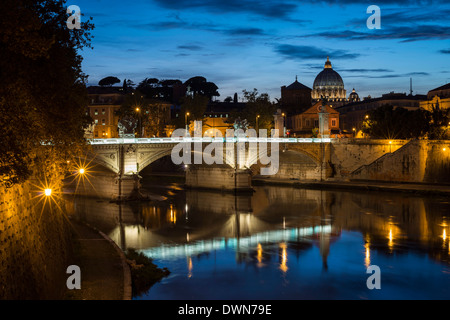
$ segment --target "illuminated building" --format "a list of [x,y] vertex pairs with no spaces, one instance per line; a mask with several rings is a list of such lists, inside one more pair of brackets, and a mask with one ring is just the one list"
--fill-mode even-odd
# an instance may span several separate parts
[[332,67],[332,66],[328,56],[324,68],[316,77],[313,84],[312,96],[313,102],[316,102],[323,98],[325,98],[330,102],[332,107],[343,105],[347,101],[346,96],[346,91],[344,87],[344,83],[341,77]]
[[119,118],[114,112],[119,109],[124,98],[123,87],[106,87],[92,86],[87,88],[88,92],[89,105],[88,106],[88,113],[94,121],[92,131],[92,138],[97,139],[118,138],[118,124]]
[[420,107],[426,110],[431,111],[433,107],[440,106],[438,107],[447,111],[450,107],[450,83],[446,84],[446,85],[430,90],[427,95],[427,100],[420,103]]
[[[318,108],[322,106],[322,101],[319,101],[313,106],[308,109],[304,112],[300,114],[288,117],[288,124],[290,131],[290,136],[303,137],[311,137],[313,133],[313,129],[319,128],[319,115],[320,109]],[[330,134],[334,137],[333,135],[339,134],[339,112],[327,105],[326,107],[326,111],[329,115],[328,120],[329,121],[328,126],[330,130]]]

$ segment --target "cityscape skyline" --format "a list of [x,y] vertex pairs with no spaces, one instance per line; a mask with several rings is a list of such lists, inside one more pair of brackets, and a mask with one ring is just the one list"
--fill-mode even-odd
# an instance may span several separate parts
[[370,15],[366,12],[369,4],[363,1],[304,1],[300,4],[291,0],[271,1],[234,1],[138,0],[124,7],[123,2],[98,0],[94,1],[79,0],[76,4],[80,7],[83,21],[91,16],[95,25],[93,32],[92,50],[86,49],[81,53],[84,57],[83,70],[89,76],[87,85],[96,85],[101,78],[111,75],[123,79],[131,79],[137,84],[145,78],[176,79],[183,81],[195,76],[203,76],[219,86],[220,101],[237,92],[242,98],[242,90],[256,88],[261,92],[267,92],[273,100],[280,97],[280,86],[291,84],[295,79],[312,89],[315,77],[323,68],[328,55],[334,69],[342,76],[348,95],[354,87],[361,98],[368,96],[377,97],[390,92],[409,93],[411,77],[413,81],[413,94],[423,94],[450,81],[450,69],[447,62],[450,51],[450,45],[445,40],[450,39],[450,24],[446,18],[450,12],[450,5],[442,1],[397,1],[393,3],[381,0],[374,4],[381,8],[381,29],[368,29],[366,23]]

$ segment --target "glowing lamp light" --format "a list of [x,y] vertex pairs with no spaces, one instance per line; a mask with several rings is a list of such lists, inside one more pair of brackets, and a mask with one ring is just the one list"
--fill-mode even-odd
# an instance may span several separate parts
[[389,144],[392,144],[392,141],[389,141]]
[[136,108],[136,112],[139,112],[141,110],[138,108]]
[[52,189],[45,189],[44,192],[45,196],[51,196],[52,192]]
[[84,168],[80,168],[79,171],[80,174],[84,174],[85,173],[85,169]]
[[447,149],[444,147],[442,150],[445,152]]

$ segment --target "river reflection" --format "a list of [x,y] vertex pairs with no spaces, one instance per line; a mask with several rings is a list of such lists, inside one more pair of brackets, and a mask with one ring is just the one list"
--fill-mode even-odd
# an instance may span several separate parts
[[[119,205],[98,199],[80,198],[75,201],[76,218],[83,220],[105,232],[123,249],[134,248],[153,258],[155,263],[170,270],[172,274],[155,285],[145,294],[135,299],[450,299],[449,198],[424,198],[403,194],[324,191],[263,186],[255,188],[253,196],[237,196],[212,192],[184,190],[178,183],[161,183],[146,186],[147,191],[167,197],[164,201],[133,203]],[[381,290],[369,290],[366,285],[367,276],[366,270],[369,265],[379,265],[381,272]]]

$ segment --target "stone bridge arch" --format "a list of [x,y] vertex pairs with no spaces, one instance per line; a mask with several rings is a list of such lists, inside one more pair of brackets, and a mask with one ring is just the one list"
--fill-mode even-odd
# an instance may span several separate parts
[[98,165],[111,171],[116,174],[120,172],[119,159],[119,148],[115,147],[116,148],[105,148],[102,146],[104,148],[96,148],[95,150],[91,150],[86,153],[84,157],[79,157],[80,163],[90,164],[88,166]]
[[[152,150],[152,152],[147,152],[139,150],[138,153],[138,167],[139,171],[141,171],[154,162],[164,157],[171,155],[172,151],[174,145],[170,145],[172,146],[157,150]],[[231,167],[235,167],[233,161],[230,161],[230,157],[227,157],[226,148],[224,147],[222,155],[222,164],[227,165]],[[191,157],[191,163],[189,164],[195,165],[194,160],[194,156],[200,153],[199,151],[195,150],[192,145],[190,153]],[[201,154],[202,156],[202,164],[204,164],[203,160],[204,148],[209,144],[202,144],[202,150]]]

